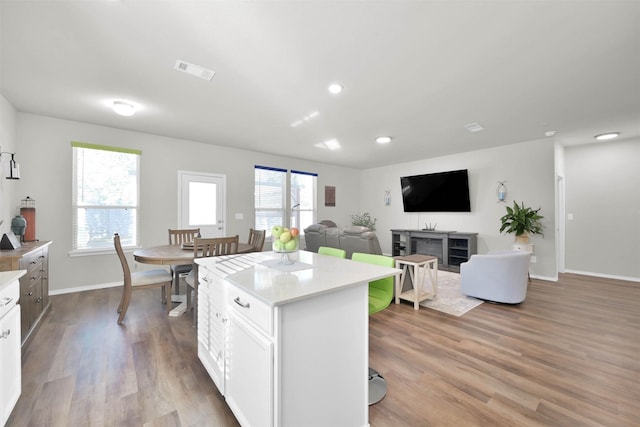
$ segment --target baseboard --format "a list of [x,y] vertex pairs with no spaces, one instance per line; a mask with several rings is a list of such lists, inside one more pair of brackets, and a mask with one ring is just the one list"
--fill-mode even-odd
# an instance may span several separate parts
[[123,286],[123,282],[113,282],[107,283],[99,284],[69,288],[53,290],[48,291],[50,296],[58,295],[71,293],[109,288]]
[[640,278],[636,277],[631,277],[615,275],[606,274],[591,272],[580,271],[574,270],[565,269],[564,273],[570,273],[574,274],[585,275],[604,278],[619,280],[636,282],[640,282]]
[[531,274],[530,277],[530,278],[534,278],[540,280],[556,282],[558,281],[558,277],[557,276],[555,277],[546,276],[536,275]]

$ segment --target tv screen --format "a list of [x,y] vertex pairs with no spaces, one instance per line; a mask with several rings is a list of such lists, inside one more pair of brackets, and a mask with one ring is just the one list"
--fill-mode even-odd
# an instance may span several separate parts
[[470,202],[467,169],[403,177],[401,177],[401,182],[403,203],[405,212],[470,212]]

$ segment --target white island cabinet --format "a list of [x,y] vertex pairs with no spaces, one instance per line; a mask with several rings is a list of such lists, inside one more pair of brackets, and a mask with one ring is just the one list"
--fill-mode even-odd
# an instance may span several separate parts
[[293,263],[289,265],[280,264],[280,255],[269,252],[196,259],[199,268],[198,355],[242,426],[368,426],[368,281],[399,274],[399,270],[301,251],[289,256]]
[[0,425],[5,425],[21,393],[21,346],[20,307],[18,303],[20,293],[19,278],[26,274],[25,270],[0,272],[0,401]]

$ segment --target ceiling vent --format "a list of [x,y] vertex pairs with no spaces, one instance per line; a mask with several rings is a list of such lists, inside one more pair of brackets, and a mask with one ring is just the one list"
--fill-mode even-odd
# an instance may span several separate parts
[[196,77],[201,78],[205,80],[211,80],[215,73],[214,71],[180,60],[177,60],[174,68],[179,71],[181,71]]
[[471,123],[464,126],[469,132],[476,132],[484,130],[484,129],[479,123],[475,122],[473,123]]

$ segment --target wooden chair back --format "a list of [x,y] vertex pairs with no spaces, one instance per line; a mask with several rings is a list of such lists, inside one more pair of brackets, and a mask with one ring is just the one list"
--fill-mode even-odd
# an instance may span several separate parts
[[122,266],[123,272],[124,278],[123,276],[124,285],[125,289],[130,289],[132,286],[131,276],[131,272],[128,263],[121,245],[120,236],[116,233],[114,236],[114,246],[119,259]]
[[184,243],[191,243],[200,236],[200,228],[195,228],[193,229],[168,229],[169,237],[169,245],[181,245]]
[[231,237],[211,238],[196,238],[194,242],[194,257],[196,258],[218,256],[236,254],[238,251],[239,236],[237,235]]
[[262,251],[264,245],[266,234],[266,230],[255,230],[252,228],[250,228],[249,236],[248,240],[248,244],[252,246],[252,252],[258,252]]

